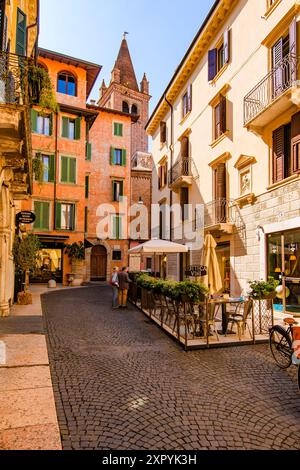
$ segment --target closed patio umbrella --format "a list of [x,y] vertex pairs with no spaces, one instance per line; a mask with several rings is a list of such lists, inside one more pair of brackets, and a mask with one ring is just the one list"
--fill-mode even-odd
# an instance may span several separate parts
[[202,281],[209,289],[210,294],[213,295],[217,293],[222,290],[223,285],[216,253],[216,248],[217,244],[211,234],[208,234],[205,238],[203,253],[203,265],[207,267],[207,275],[202,277]]

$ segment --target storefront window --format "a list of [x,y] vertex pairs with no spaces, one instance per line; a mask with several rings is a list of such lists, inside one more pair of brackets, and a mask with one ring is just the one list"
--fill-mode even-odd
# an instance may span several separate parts
[[62,250],[60,249],[42,248],[39,253],[37,265],[36,270],[32,277],[31,282],[48,282],[50,279],[55,278],[57,282],[61,282],[62,274]]
[[[268,275],[273,277],[278,280],[281,279],[281,275],[284,271],[286,278],[287,294],[287,311],[300,311],[300,230],[290,231],[269,235],[268,240]],[[274,303],[282,303],[282,299],[277,298]]]

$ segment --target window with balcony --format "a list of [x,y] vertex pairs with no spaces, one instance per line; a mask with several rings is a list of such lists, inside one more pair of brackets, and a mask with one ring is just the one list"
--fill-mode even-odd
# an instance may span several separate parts
[[227,219],[226,214],[227,204],[226,206],[227,196],[227,174],[226,163],[218,163],[213,170],[214,184],[214,195],[213,200],[214,200],[213,204],[214,220],[218,223],[226,223]]
[[56,206],[56,212],[55,216],[56,226],[56,230],[60,230],[73,231],[75,230],[75,204],[69,203],[57,203]]
[[60,93],[65,94],[71,96],[76,96],[77,92],[76,88],[76,80],[74,76],[71,73],[67,72],[62,72],[58,75],[57,92]]

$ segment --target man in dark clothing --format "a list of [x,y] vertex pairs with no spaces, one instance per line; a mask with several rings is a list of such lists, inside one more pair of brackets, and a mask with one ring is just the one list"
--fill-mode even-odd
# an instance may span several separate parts
[[127,271],[126,273],[127,268],[125,266],[119,274],[118,272],[119,295],[119,307],[122,308],[127,308],[127,298],[128,294],[129,284],[131,281],[129,278]]

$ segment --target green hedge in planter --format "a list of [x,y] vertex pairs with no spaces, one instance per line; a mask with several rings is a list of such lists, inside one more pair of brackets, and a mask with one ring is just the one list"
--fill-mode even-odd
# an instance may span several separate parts
[[152,291],[156,294],[161,294],[166,296],[174,300],[180,301],[184,300],[189,302],[196,303],[203,301],[209,290],[202,284],[195,282],[191,281],[179,282],[167,280],[157,279],[145,274],[140,274],[136,279],[137,285],[148,290]]
[[271,298],[276,296],[276,289],[280,283],[279,281],[274,279],[273,277],[269,277],[267,281],[253,281],[249,282],[249,287],[250,285],[251,290],[249,293],[250,297],[257,300]]

